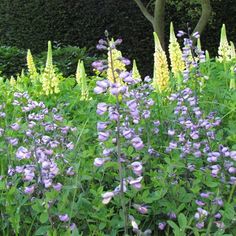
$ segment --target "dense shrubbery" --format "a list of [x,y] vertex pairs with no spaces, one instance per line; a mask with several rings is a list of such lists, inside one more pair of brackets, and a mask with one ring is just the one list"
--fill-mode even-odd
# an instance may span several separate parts
[[[16,0],[9,2],[9,0],[2,0],[0,3],[0,27],[1,31],[0,38],[0,43],[5,45],[18,47],[26,49],[30,48],[34,54],[45,51],[47,46],[45,42],[49,40],[59,42],[63,45],[70,45],[82,47],[93,47],[100,36],[106,29],[116,37],[123,37],[125,44],[121,46],[125,54],[137,59],[138,64],[142,63],[143,67],[140,69],[143,74],[151,73],[152,67],[152,59],[151,55],[153,50],[152,29],[151,25],[142,15],[133,0],[129,0],[125,1],[121,0],[117,1],[111,0],[83,0],[77,1],[73,0],[65,2],[65,0],[53,0],[49,1],[35,0],[24,1]],[[216,48],[218,47],[219,35],[219,30],[223,21],[228,27],[229,38],[234,41],[236,37],[235,24],[236,5],[235,0],[211,0],[214,14],[212,19],[204,33],[203,37],[204,45],[214,57],[217,53]],[[200,7],[196,0],[192,1],[188,0],[172,0],[167,2],[165,32],[168,32],[170,20],[176,23],[176,28],[181,29],[186,29],[188,22],[192,23],[189,26],[194,27],[200,15]],[[151,1],[143,0],[145,4]],[[168,34],[166,34],[166,41],[168,41]]]
[[[19,76],[18,80],[0,81],[1,96],[0,119],[0,227],[2,235],[124,235],[124,231],[129,235],[173,235],[177,236],[192,235],[235,236],[236,150],[235,121],[236,117],[235,52],[228,44],[226,37],[222,37],[218,59],[205,58],[205,52],[198,47],[193,47],[190,39],[185,39],[182,52],[173,34],[170,49],[171,72],[168,68],[166,55],[161,47],[157,36],[155,35],[154,76],[141,79],[136,66],[130,71],[126,68],[131,62],[118,51],[121,40],[100,40],[97,48],[105,50],[108,59],[93,62],[95,76],[87,76],[81,60],[78,65],[76,77],[65,78],[53,67],[51,44],[49,43],[46,65],[43,70],[37,70],[32,55],[28,52],[28,72]],[[179,36],[186,33],[179,32]]]

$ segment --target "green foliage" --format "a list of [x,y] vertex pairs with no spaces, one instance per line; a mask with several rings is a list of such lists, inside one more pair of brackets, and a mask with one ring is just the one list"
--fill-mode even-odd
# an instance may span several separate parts
[[[88,71],[91,70],[91,64],[93,60],[94,62],[94,57],[89,56],[86,48],[82,48],[69,46],[68,47],[58,48],[53,49],[53,56],[54,64],[64,76],[69,77],[67,76],[75,75],[77,66],[78,60],[83,60],[86,68]],[[45,66],[45,62],[47,57],[47,53],[43,52],[35,56],[35,58],[36,64],[38,68],[41,68]]]
[[0,49],[0,71],[2,75],[9,77],[12,75],[20,74],[22,69],[26,67],[26,51],[22,50],[19,49],[15,47],[1,46]]

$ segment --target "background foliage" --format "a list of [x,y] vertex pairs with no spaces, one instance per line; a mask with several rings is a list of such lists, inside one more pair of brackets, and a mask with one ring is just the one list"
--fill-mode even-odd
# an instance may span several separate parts
[[[123,51],[132,58],[138,58],[138,65],[143,63],[142,72],[146,74],[151,74],[151,66],[153,49],[152,28],[150,24],[144,17],[136,5],[133,0],[120,1],[108,0],[82,0],[78,1],[72,0],[68,1],[62,0],[53,0],[49,1],[37,0],[2,0],[0,3],[0,44],[15,46],[26,49],[31,48],[34,54],[46,50],[48,39],[64,45],[75,45],[81,47],[93,47],[106,29],[115,37],[121,36],[125,40]],[[214,15],[203,36],[204,45],[210,52],[210,54],[215,55],[219,40],[219,34],[222,23],[226,24],[229,39],[235,42],[236,36],[235,24],[236,8],[236,2],[233,0],[212,0],[212,4]],[[186,23],[190,21],[193,28],[199,17],[200,11],[200,6],[194,1],[184,0],[182,1],[172,0],[167,2],[166,21],[166,32],[168,32],[170,20],[175,22],[175,29],[186,29]],[[143,3],[148,3],[148,0],[144,0]]]

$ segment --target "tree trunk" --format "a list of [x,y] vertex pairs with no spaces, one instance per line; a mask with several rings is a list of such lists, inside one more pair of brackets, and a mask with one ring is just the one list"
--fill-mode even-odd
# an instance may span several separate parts
[[154,30],[157,34],[160,41],[161,45],[163,49],[164,51],[165,49],[165,37],[164,39],[165,34],[164,29],[165,31],[165,6],[166,0],[156,0],[155,4],[154,13],[153,28]]
[[[201,35],[207,24],[210,18],[212,13],[212,9],[211,5],[210,0],[201,0],[201,5],[202,11],[201,16],[193,32],[193,33],[197,32]],[[194,42],[196,42],[196,39],[193,38]]]

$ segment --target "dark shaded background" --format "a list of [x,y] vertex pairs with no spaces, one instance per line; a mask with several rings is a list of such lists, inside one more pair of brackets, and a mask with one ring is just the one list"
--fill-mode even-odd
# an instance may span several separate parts
[[[124,41],[122,48],[124,55],[129,57],[137,59],[138,67],[142,63],[142,74],[148,74],[152,71],[153,49],[152,28],[150,24],[141,13],[133,0],[52,0],[48,1],[38,0],[1,0],[0,5],[0,44],[5,45],[15,46],[26,49],[31,48],[34,54],[46,50],[48,40],[56,41],[62,45],[75,45],[77,46],[91,48],[91,53],[95,53],[94,48],[99,38],[103,36],[106,29],[115,37],[122,37]],[[211,56],[216,54],[220,36],[220,29],[223,22],[227,27],[228,38],[236,44],[236,0],[213,0],[212,3],[214,13],[212,19],[204,33],[202,40],[203,47],[209,49]],[[187,22],[191,22],[193,28],[198,19],[200,11],[199,5],[190,4],[188,0],[179,1],[177,0],[170,1],[167,5],[166,14],[166,39],[168,40],[169,25],[170,21],[174,21],[175,29],[186,29]]]

